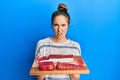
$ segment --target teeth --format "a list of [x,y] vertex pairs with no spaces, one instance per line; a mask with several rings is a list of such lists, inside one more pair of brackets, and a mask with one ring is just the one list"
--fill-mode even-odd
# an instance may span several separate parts
[[61,34],[63,33],[58,33],[58,35]]

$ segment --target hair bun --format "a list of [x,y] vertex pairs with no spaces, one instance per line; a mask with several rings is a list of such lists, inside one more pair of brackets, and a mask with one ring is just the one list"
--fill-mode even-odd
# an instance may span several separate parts
[[58,10],[61,11],[67,11],[68,9],[68,8],[65,4],[61,3],[58,5]]

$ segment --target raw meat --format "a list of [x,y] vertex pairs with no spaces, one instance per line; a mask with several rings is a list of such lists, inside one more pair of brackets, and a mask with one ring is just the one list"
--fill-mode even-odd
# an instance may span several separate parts
[[79,65],[67,63],[59,62],[57,62],[56,68],[60,70],[75,70],[84,69],[86,67],[83,65]]
[[74,60],[76,61],[75,62],[79,65],[83,65],[84,64],[84,60],[83,62],[82,58],[78,58]]
[[37,56],[36,58],[36,62],[39,63],[40,61],[47,60],[47,57],[45,56]]
[[74,60],[74,56],[71,54],[64,55],[60,54],[50,54],[48,57],[49,60],[55,62],[72,62]]
[[73,58],[75,57],[71,54],[66,55],[58,54],[51,54],[47,57],[50,58]]
[[46,71],[49,70],[47,71],[52,70],[54,69],[54,63],[52,62],[40,62],[39,65],[39,70],[43,70]]

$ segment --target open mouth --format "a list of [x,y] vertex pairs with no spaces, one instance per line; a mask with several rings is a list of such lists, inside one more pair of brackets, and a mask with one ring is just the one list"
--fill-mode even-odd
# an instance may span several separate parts
[[61,36],[62,34],[63,33],[58,33],[57,36]]

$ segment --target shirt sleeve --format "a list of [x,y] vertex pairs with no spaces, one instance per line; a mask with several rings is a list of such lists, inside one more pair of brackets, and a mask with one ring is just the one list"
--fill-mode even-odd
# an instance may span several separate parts
[[36,56],[40,56],[40,42],[38,42],[36,47],[35,56],[36,58]]
[[78,52],[75,54],[81,56],[81,48],[79,43],[76,44],[76,45],[78,49]]

